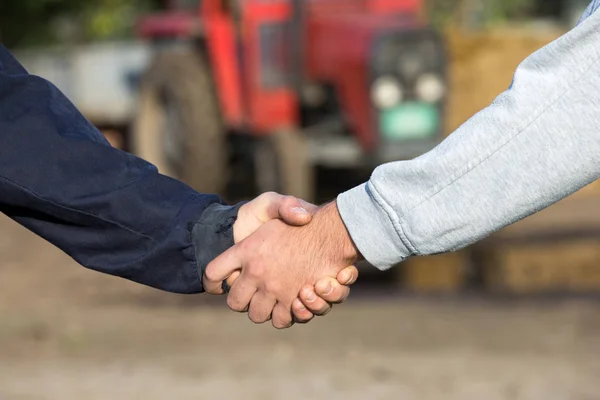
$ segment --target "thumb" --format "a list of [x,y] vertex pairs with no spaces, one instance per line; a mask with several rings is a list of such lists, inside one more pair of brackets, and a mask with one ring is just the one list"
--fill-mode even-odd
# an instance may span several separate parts
[[286,224],[300,226],[308,224],[312,219],[312,214],[317,207],[304,201],[291,196],[285,196],[272,192],[267,192],[259,196],[255,199],[243,205],[238,212],[238,218],[234,226],[234,240],[237,244],[246,238],[262,225],[267,222],[274,219],[282,219]]
[[312,219],[312,213],[317,207],[309,203],[292,196],[286,196],[273,192],[269,192],[261,195],[251,202],[243,206],[240,212],[248,210],[253,213],[260,222],[265,223],[274,219],[280,219],[290,225],[302,226],[308,224]]
[[302,226],[308,224],[312,219],[312,211],[317,207],[311,204],[292,196],[282,196],[277,207],[277,216],[274,218],[280,218],[281,220],[289,225]]
[[224,293],[222,285],[223,281],[242,268],[242,261],[238,253],[238,246],[234,246],[229,249],[211,261],[207,266],[204,272],[203,279],[203,288],[208,293],[218,295]]

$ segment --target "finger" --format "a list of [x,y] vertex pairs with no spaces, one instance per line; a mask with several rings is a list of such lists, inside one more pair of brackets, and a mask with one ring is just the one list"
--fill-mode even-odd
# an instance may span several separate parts
[[245,278],[243,273],[233,284],[227,297],[227,304],[231,310],[238,312],[246,312],[253,297],[257,291],[256,285],[251,281]]
[[290,209],[295,208],[299,208],[303,209],[302,205],[294,196],[286,196],[273,192],[267,192],[259,196],[253,201],[249,203],[253,205],[254,212],[258,219],[263,223],[273,219],[280,219],[281,215],[280,210],[286,208]]
[[222,288],[224,293],[226,294],[230,292],[231,285],[232,285],[239,276],[241,272],[241,271],[238,270],[233,273],[230,277],[228,277],[226,281],[222,282]]
[[319,207],[302,199],[298,198],[297,199],[303,208],[307,210],[309,213],[313,214],[317,211]]
[[291,327],[293,321],[291,311],[291,306],[286,306],[278,302],[273,310],[272,317],[272,322],[273,326],[277,329],[283,329]]
[[292,311],[294,318],[295,322],[302,323],[306,323],[314,318],[314,314],[307,309],[299,298],[294,300],[292,307]]
[[271,319],[271,315],[276,304],[275,298],[265,295],[264,292],[258,292],[251,298],[248,314],[249,319],[253,322],[257,324],[261,324]]
[[339,272],[337,276],[337,280],[339,284],[347,286],[355,283],[358,277],[359,272],[358,269],[354,266],[349,266]]
[[344,301],[348,296],[351,288],[339,284],[336,279],[330,278],[323,278],[318,280],[316,284],[314,289],[317,296],[326,301],[330,303],[340,303]]
[[227,286],[228,284],[230,288],[233,284],[239,277],[241,273],[241,270],[236,270],[238,271],[234,271],[226,280]]
[[305,286],[300,292],[300,298],[305,307],[314,314],[321,316],[326,315],[331,309],[331,305],[327,303],[324,299],[319,297],[315,292],[314,287],[310,286]]
[[241,259],[238,255],[238,247],[234,246],[217,257],[209,263],[204,272],[203,279],[203,288],[207,293],[216,294],[223,294],[222,282],[233,274],[237,270],[241,269],[242,265]]

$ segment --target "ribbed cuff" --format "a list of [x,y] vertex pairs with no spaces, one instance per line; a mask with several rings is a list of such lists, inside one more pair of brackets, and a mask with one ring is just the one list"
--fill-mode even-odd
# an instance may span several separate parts
[[197,271],[201,282],[205,270],[207,266],[211,261],[234,245],[233,226],[237,218],[239,208],[246,202],[242,202],[234,206],[227,206],[216,203],[206,208],[199,220],[194,226],[192,230],[192,238],[195,248],[197,267]]
[[339,195],[337,199],[338,210],[356,246],[367,261],[380,270],[386,270],[391,268],[409,257],[411,253],[394,227],[392,220],[370,192],[368,184],[363,184]]

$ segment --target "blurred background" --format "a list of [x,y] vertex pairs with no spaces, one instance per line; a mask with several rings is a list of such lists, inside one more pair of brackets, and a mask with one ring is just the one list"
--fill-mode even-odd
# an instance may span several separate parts
[[[515,69],[527,56],[575,26],[588,0],[4,0],[0,1],[0,39],[32,73],[54,82],[115,145],[155,163],[162,172],[181,179],[201,191],[219,193],[232,202],[272,189],[320,202],[365,181],[376,166],[389,161],[410,159],[429,150],[508,87]],[[597,207],[600,191],[596,182],[567,199],[461,252],[411,260],[384,274],[362,264],[360,280],[347,304],[335,307],[331,315],[280,333],[269,326],[253,326],[245,316],[228,312],[223,298],[171,295],[86,270],[53,247],[7,219],[0,217],[0,399],[339,399],[498,399],[591,400],[600,398],[600,303],[600,212]]]

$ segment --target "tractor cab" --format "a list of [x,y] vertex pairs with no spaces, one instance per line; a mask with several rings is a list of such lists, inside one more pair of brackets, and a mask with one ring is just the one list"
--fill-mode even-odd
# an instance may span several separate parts
[[[207,168],[223,168],[223,162],[214,161],[217,153],[227,161],[224,142],[243,136],[251,144],[232,147],[248,154],[237,157],[251,159],[259,191],[274,190],[310,199],[312,167],[319,166],[342,168],[371,169],[380,163],[415,157],[427,151],[440,141],[446,88],[444,45],[438,33],[428,27],[421,0],[171,0],[165,13],[146,16],[139,23],[140,36],[160,43],[171,40],[172,48],[161,46],[142,86],[142,104],[156,104],[152,110],[141,107],[138,126],[151,130],[149,122],[169,108],[179,122],[155,124],[170,136],[171,162],[159,152],[168,145],[154,144],[152,154],[143,151],[148,134],[141,129],[136,130],[142,156],[155,163],[167,173],[180,177],[200,175],[187,181],[202,190],[221,192],[224,181],[217,187],[203,184],[201,171]],[[180,92],[199,92],[191,96],[174,98],[174,86],[181,86]],[[193,150],[195,145],[214,148],[211,156],[205,148]],[[202,127],[199,115],[214,132]],[[190,103],[190,97],[203,100]],[[207,135],[204,141],[196,137]]]

